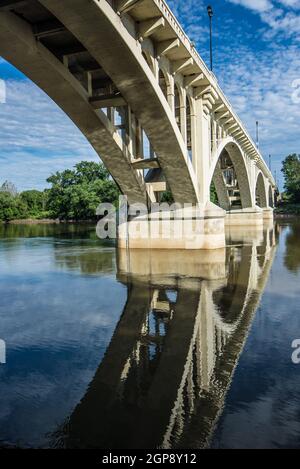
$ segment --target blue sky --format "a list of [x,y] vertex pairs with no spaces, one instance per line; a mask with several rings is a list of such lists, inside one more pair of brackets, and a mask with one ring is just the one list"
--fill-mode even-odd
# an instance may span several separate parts
[[[255,121],[260,120],[260,149],[268,162],[268,154],[272,155],[273,173],[276,169],[282,187],[282,180],[280,171],[282,158],[289,153],[294,152],[300,153],[300,100],[291,97],[300,97],[300,0],[193,0],[169,0],[169,4],[190,37],[194,41],[201,56],[208,63],[209,55],[207,5],[212,4],[214,11],[214,71],[223,89],[253,137],[255,136]],[[6,104],[0,102],[0,185],[6,178],[15,183],[19,190],[45,187],[47,177],[53,172],[72,166],[81,159],[98,161],[97,155],[86,140],[57,106],[39,89],[9,64],[0,58],[0,78],[6,82]]]

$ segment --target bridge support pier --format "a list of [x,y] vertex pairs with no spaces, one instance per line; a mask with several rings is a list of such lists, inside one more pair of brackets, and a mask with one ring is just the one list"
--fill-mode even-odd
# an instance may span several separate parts
[[266,220],[273,220],[274,218],[274,213],[273,208],[269,207],[270,208],[264,208],[263,211],[263,219]]
[[260,207],[254,206],[256,207],[251,207],[243,209],[239,209],[228,211],[226,215],[225,222],[226,225],[239,226],[263,226],[264,212]]
[[126,249],[179,249],[195,250],[200,249],[207,250],[224,248],[226,244],[225,241],[225,211],[213,204],[209,202],[205,206],[191,207],[180,209],[169,210],[157,212],[153,212],[135,217],[126,222],[121,222],[118,227],[118,247]]

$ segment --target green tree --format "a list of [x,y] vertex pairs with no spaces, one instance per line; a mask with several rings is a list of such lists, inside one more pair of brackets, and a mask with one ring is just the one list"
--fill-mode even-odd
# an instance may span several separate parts
[[285,180],[285,188],[286,194],[290,202],[296,203],[300,202],[300,154],[292,154],[287,156],[283,162],[282,168],[282,172],[284,176]]
[[80,183],[86,182],[89,183],[101,180],[108,180],[110,175],[104,165],[94,162],[83,161],[75,165],[77,182]]
[[96,209],[99,204],[104,202],[115,203],[118,197],[119,192],[115,183],[109,179],[109,173],[102,164],[98,163],[82,161],[75,166],[74,170],[67,170],[54,174],[47,179],[47,182],[51,184],[51,188],[47,192],[47,207],[53,217],[68,220],[83,220],[96,218]]
[[219,205],[218,198],[214,182],[212,182],[210,188],[210,201],[215,204],[218,205]]
[[68,169],[64,171],[53,174],[46,180],[52,187],[43,192],[36,190],[31,190],[25,191],[18,195],[13,184],[6,182],[0,188],[0,220],[7,221],[14,219],[23,219],[28,217],[37,218],[43,218],[48,217],[69,220],[84,220],[96,218],[96,210],[100,202],[117,203],[119,192],[115,183],[111,180],[108,172],[103,165],[99,163],[82,161],[76,165],[73,170]]
[[7,222],[14,219],[19,219],[26,218],[28,214],[26,205],[18,195],[15,196],[8,192],[0,191],[0,220]]
[[46,196],[45,193],[37,190],[29,190],[21,193],[20,196],[21,200],[27,205],[28,216],[37,217],[39,217],[44,212],[46,200]]
[[160,202],[163,203],[173,204],[174,203],[174,199],[172,194],[170,190],[168,190],[164,192],[163,191]]

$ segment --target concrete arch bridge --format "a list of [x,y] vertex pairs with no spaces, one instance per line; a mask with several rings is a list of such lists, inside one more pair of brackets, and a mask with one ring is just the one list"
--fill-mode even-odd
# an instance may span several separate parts
[[[173,243],[165,242],[162,238],[154,242],[150,239],[141,243],[126,241],[132,247],[216,248],[225,246],[224,219],[230,224],[263,224],[263,218],[271,218],[274,201],[275,182],[259,151],[219,86],[215,77],[208,69],[164,0],[30,0],[0,0],[0,55],[19,69],[51,97],[78,127],[97,152],[130,204],[159,202],[165,191],[170,191],[175,202],[179,204],[197,204],[202,208],[203,228],[201,234],[190,240],[182,239]],[[213,183],[215,188],[219,207],[210,202],[210,190]]]

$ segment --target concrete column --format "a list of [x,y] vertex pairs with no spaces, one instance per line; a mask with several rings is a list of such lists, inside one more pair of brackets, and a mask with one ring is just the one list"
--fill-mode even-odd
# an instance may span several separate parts
[[180,105],[180,128],[183,138],[184,142],[187,143],[187,123],[186,104],[186,93],[185,89],[182,88],[181,90],[181,94],[180,99],[181,100]]
[[143,149],[143,133],[141,125],[137,120],[136,127],[136,158],[143,158],[144,154]]
[[175,109],[175,87],[174,78],[171,74],[169,77],[169,83],[167,87],[167,100],[170,107],[173,113],[174,113]]
[[87,72],[87,86],[88,96],[91,97],[92,97],[93,93],[93,88],[92,84],[93,80],[92,74],[91,72]]
[[212,151],[216,151],[215,150],[217,146],[217,123],[213,117],[212,120]]
[[159,82],[159,65],[158,60],[154,59],[156,60],[153,60],[153,70],[154,76],[157,82]]
[[126,122],[125,122],[127,138],[128,142],[127,141],[128,150],[131,155],[133,155],[134,149],[133,142],[134,138],[133,125],[134,117],[131,110],[130,106],[128,106],[126,116]]
[[254,206],[256,203],[256,166],[254,161],[250,159],[248,161],[248,158],[244,158],[246,159],[246,163],[248,167],[249,172],[250,184],[252,196],[253,202],[254,200]]
[[196,176],[197,174],[197,122],[195,106],[195,101],[194,99],[191,103],[190,111],[191,127],[191,132],[192,152],[192,162]]
[[203,112],[203,108],[202,99],[195,99],[196,123],[196,138],[195,153],[196,167],[195,169],[199,186],[200,202],[205,204],[210,201],[210,182],[207,176],[209,174],[210,152],[211,154],[210,147],[209,123],[208,119],[210,118]]

